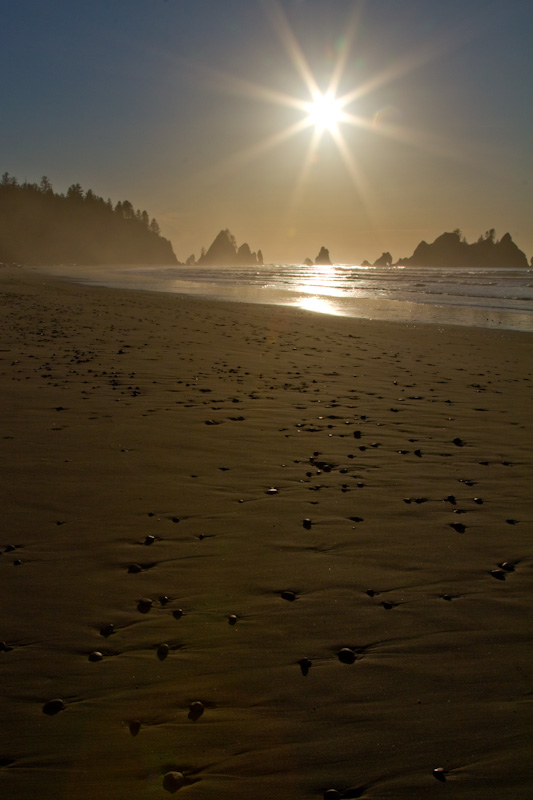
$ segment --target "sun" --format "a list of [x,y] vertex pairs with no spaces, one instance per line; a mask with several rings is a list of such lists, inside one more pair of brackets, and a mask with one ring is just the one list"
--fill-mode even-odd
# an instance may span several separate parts
[[314,125],[319,132],[324,130],[335,131],[338,123],[342,118],[342,102],[335,98],[333,92],[329,91],[324,94],[317,92],[314,94],[313,101],[307,104],[307,110],[309,114],[308,121],[310,125]]

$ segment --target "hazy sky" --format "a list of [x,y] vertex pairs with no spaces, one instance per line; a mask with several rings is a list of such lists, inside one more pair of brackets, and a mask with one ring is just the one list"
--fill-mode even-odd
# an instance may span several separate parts
[[[156,217],[180,260],[208,245],[222,227],[255,249],[262,248],[266,261],[301,261],[326,246],[337,263],[374,260],[386,249],[396,258],[410,254],[421,239],[431,241],[443,231],[461,228],[469,241],[493,226],[499,237],[508,230],[529,259],[533,252],[533,0],[225,0],[0,0],[0,170],[37,183],[46,174],[58,192],[77,182],[114,202],[125,199]],[[301,103],[310,102],[313,85],[324,94],[332,85],[346,103],[336,127],[319,132]]]

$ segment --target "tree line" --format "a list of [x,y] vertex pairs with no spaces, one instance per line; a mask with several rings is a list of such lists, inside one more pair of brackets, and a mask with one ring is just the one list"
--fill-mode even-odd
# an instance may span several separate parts
[[22,183],[5,171],[0,180],[0,263],[41,264],[65,263],[70,264],[88,264],[147,263],[178,264],[170,242],[162,237],[158,223],[145,211],[135,210],[130,201],[124,200],[114,204],[98,196],[90,189],[84,191],[79,183],[71,185],[65,194],[55,193],[48,178],[44,176],[39,184],[26,182]]

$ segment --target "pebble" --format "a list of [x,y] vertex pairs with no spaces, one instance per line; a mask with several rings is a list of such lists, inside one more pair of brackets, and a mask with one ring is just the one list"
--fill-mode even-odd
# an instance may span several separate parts
[[157,651],[157,656],[160,661],[161,661],[165,660],[168,655],[170,649],[168,644],[164,643],[158,646]]
[[0,652],[9,652],[13,650],[13,648],[7,645],[5,641],[0,641]]
[[356,656],[352,649],[345,647],[338,651],[337,655],[339,660],[343,663],[348,664],[352,664],[356,661]]
[[483,499],[479,497],[476,497],[473,499],[475,503],[480,505],[483,504]]
[[195,701],[189,706],[189,711],[188,718],[194,721],[198,720],[203,714],[205,709],[203,703],[200,701]]
[[149,612],[152,606],[152,600],[148,598],[141,598],[138,602],[137,606],[137,610],[141,613],[145,614]]
[[130,734],[133,736],[137,736],[139,732],[141,727],[141,723],[138,719],[130,721],[128,728],[129,727]]
[[290,602],[294,602],[296,599],[296,595],[293,591],[287,590],[281,592],[281,598]]
[[503,581],[505,580],[506,574],[502,569],[492,569],[490,573],[494,578]]
[[170,771],[165,774],[163,778],[163,788],[170,793],[173,793],[177,791],[184,785],[185,779],[183,773],[176,771]]
[[441,767],[437,767],[439,768],[434,768],[432,772],[433,776],[438,780],[442,782],[446,782],[446,770]]
[[103,660],[103,654],[99,651],[94,651],[89,654],[88,659],[89,661],[94,662],[98,662],[102,660]]
[[272,487],[266,491],[267,496],[268,495],[273,495],[278,494],[278,490],[276,488]]
[[104,626],[103,626],[101,630],[100,631],[100,635],[106,638],[110,636],[115,633],[115,628],[113,624],[108,624]]
[[453,443],[457,446],[460,447],[464,446],[464,441],[459,437],[457,437],[453,439]]
[[239,618],[235,615],[233,614],[228,617],[228,621],[230,625],[234,625],[237,623],[238,619]]
[[133,563],[128,566],[127,572],[131,574],[136,574],[141,572],[142,568],[139,564]]
[[506,561],[498,564],[499,567],[507,572],[514,572],[515,570],[515,565],[511,562]]
[[323,796],[325,800],[340,800],[341,796],[340,792],[335,789],[329,789],[325,791]]
[[42,709],[43,713],[51,716],[56,714],[65,709],[65,704],[63,700],[59,699],[52,699],[45,703]]
[[155,536],[151,535],[147,535],[145,538],[144,543],[145,545],[149,545],[153,544],[155,540]]
[[170,598],[169,597],[165,595],[162,595],[158,598],[161,605],[161,606],[165,606],[170,602]]
[[303,527],[308,530],[311,529],[312,523],[311,519],[307,518],[303,520]]
[[450,523],[450,527],[451,527],[456,531],[459,533],[464,533],[466,529],[466,526],[462,523]]
[[183,615],[183,611],[180,607],[180,609],[176,609],[172,612],[172,616],[177,620],[181,619],[181,618]]
[[309,670],[312,665],[312,661],[305,657],[298,661],[299,665],[300,665],[301,671],[304,676],[307,676]]

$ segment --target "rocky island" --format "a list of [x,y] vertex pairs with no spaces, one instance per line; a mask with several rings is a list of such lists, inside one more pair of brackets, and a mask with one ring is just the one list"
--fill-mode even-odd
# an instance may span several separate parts
[[187,265],[221,265],[225,266],[248,265],[259,266],[263,265],[263,257],[261,249],[254,253],[246,242],[238,246],[235,238],[228,228],[220,231],[206,252],[203,247],[200,257],[196,261],[193,254],[186,261]]

